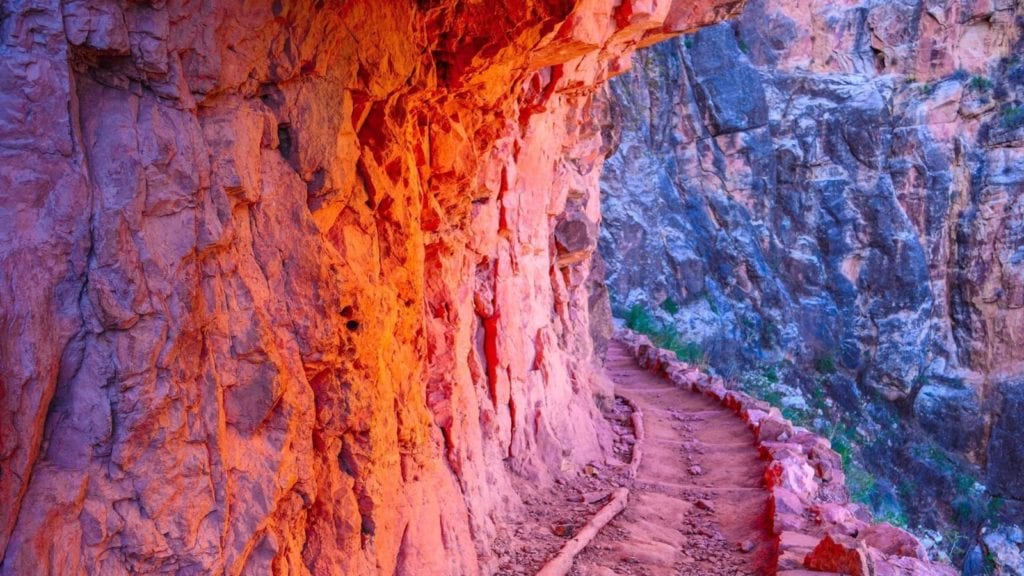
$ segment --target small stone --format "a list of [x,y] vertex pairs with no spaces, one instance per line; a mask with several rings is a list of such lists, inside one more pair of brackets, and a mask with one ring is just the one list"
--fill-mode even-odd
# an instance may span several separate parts
[[752,551],[756,546],[754,542],[750,540],[746,540],[740,543],[739,543],[737,547],[740,552],[744,553],[748,553]]
[[688,470],[689,474],[696,476],[700,476],[704,474],[702,467],[698,465],[693,465]]
[[575,530],[572,524],[566,523],[557,523],[552,526],[551,530],[553,534],[559,537],[566,538],[570,538],[575,534]]
[[712,502],[703,499],[699,500],[695,504],[697,508],[710,512],[714,512],[715,508]]

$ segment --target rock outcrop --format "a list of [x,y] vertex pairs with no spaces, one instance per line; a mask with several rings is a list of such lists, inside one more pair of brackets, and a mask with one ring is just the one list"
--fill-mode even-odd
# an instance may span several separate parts
[[[1024,68],[1020,38],[1022,7],[1019,2],[802,2],[754,0],[735,22],[712,27],[637,55],[633,73],[611,82],[606,99],[606,141],[613,150],[603,175],[604,219],[602,242],[613,306],[621,316],[635,306],[649,310],[726,376],[788,363],[816,376],[803,389],[823,389],[835,410],[859,416],[881,447],[874,458],[888,467],[911,466],[894,455],[892,427],[915,420],[939,449],[961,455],[976,468],[991,495],[1004,499],[1021,519],[1021,448],[1018,397],[1024,365],[1024,241]],[[921,506],[920,517],[933,521],[958,514],[948,506],[954,495],[934,506]],[[805,407],[811,393],[791,398],[794,408]],[[923,472],[911,474],[932,489]]]
[[733,0],[532,0],[524,2],[392,1],[127,2],[112,0],[4,0],[0,7],[0,400],[0,574],[472,574],[493,570],[499,518],[517,511],[516,479],[541,485],[602,455],[601,423],[595,415],[588,316],[588,289],[599,208],[597,186],[603,155],[600,134],[590,118],[593,90],[627,66],[632,50],[722,19],[740,8]]

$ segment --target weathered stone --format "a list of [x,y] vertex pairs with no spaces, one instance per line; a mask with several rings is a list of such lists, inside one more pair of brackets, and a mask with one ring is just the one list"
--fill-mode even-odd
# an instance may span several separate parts
[[849,537],[830,534],[825,536],[813,550],[804,560],[804,565],[810,569],[843,573],[852,576],[869,576],[873,574],[869,564],[869,555],[865,547]]
[[475,574],[496,572],[499,523],[520,513],[515,477],[542,487],[609,452],[609,433],[595,406],[588,284],[599,212],[598,179],[604,156],[600,130],[592,115],[593,92],[640,46],[720,21],[740,7],[729,0],[651,2],[620,24],[610,1],[482,3],[434,2],[117,2],[106,0],[5,2],[0,9],[0,280],[0,574],[158,573],[303,574]]
[[866,528],[858,534],[858,539],[870,547],[890,556],[898,556],[914,558],[921,560],[927,560],[927,554],[922,545],[918,540],[908,533],[887,523],[881,523]]
[[1021,417],[1024,412],[1024,382],[1005,382],[1000,388],[1002,403],[992,430],[989,446],[989,457],[988,480],[994,493],[1014,497],[1024,493],[1024,475],[1020,474],[1024,466],[1024,421]]
[[991,558],[998,569],[1005,573],[1012,574],[1024,574],[1024,533],[1019,526],[1011,526],[1004,530],[994,531],[984,536],[982,540]]
[[[934,440],[968,471],[976,464],[995,495],[1022,492],[1009,471],[1020,468],[1017,409],[1004,389],[1020,381],[1024,359],[1024,270],[1022,201],[1024,93],[1019,2],[904,1],[899,3],[753,0],[739,18],[636,55],[632,72],[613,80],[606,91],[605,141],[611,152],[602,175],[603,227],[599,244],[608,266],[607,283],[614,311],[623,314],[636,305],[649,310],[655,320],[704,353],[711,368],[726,378],[760,374],[766,365],[794,364],[797,383],[773,383],[783,405],[834,419],[841,411],[852,425],[893,435],[891,450],[859,451],[871,472],[895,487],[907,478],[917,489],[899,491],[912,521],[933,525],[957,522],[947,503],[956,497],[953,478],[929,476],[927,458],[909,447]],[[844,474],[833,455],[814,460],[819,476],[830,484]],[[770,439],[778,438],[775,424],[762,425]]]

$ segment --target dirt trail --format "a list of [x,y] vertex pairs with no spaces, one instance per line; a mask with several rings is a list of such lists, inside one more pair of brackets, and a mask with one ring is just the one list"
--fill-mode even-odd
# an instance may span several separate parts
[[758,455],[753,438],[743,421],[713,399],[675,387],[669,381],[640,368],[626,350],[617,343],[611,344],[606,362],[607,371],[616,383],[616,393],[632,400],[642,410],[647,434],[641,467],[632,485],[628,508],[604,530],[578,558],[572,574],[584,576],[641,575],[738,575],[769,574],[774,554],[767,523],[768,493],[761,484],[765,465]]

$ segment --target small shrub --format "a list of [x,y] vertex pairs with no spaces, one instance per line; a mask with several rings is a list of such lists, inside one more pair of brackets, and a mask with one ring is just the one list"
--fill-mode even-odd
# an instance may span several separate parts
[[961,496],[954,499],[951,505],[954,521],[960,524],[976,524],[981,520],[984,514],[984,510],[980,507],[978,502],[974,499],[966,496]]
[[828,434],[830,442],[834,451],[839,454],[843,463],[844,469],[850,468],[853,464],[853,446],[856,436],[856,431],[848,428],[840,422],[833,427]]
[[827,375],[835,374],[837,370],[836,364],[833,355],[830,353],[819,357],[815,361],[815,368],[820,374]]
[[919,89],[921,94],[925,96],[929,96],[933,94],[936,88],[935,84],[931,83],[925,83]]
[[987,574],[996,574],[997,566],[995,557],[992,552],[986,549],[983,557],[984,569]]
[[707,365],[706,355],[701,346],[697,343],[683,339],[672,326],[662,327],[649,311],[642,306],[638,304],[631,307],[627,312],[624,319],[628,328],[636,332],[647,335],[656,346],[674,352],[679,360],[692,364]]
[[871,505],[872,496],[875,492],[877,482],[874,476],[868,471],[856,463],[851,463],[844,471],[846,475],[847,485],[850,491],[851,497],[854,501],[867,505]]
[[814,419],[813,413],[793,407],[785,407],[781,409],[782,415],[796,425],[810,428]]
[[627,327],[639,333],[650,335],[655,334],[658,330],[658,325],[656,321],[653,317],[643,306],[636,304],[629,309],[626,315],[625,319]]
[[906,529],[908,526],[908,519],[905,513],[901,510],[899,511],[891,511],[876,515],[875,520],[878,522],[887,522],[895,526]]
[[1013,127],[1020,123],[1024,118],[1024,108],[1018,105],[1014,105],[1003,108],[1001,115],[1004,127]]
[[988,520],[994,522],[998,517],[1004,505],[1004,501],[1002,497],[997,496],[990,498],[986,504],[986,516]]
[[763,370],[762,374],[765,379],[769,382],[773,384],[778,383],[779,379],[778,371],[775,366],[768,366]]
[[825,390],[819,386],[813,389],[811,393],[812,395],[812,406],[816,409],[824,413],[828,407],[826,400]]
[[750,54],[750,49],[746,42],[742,38],[738,38],[737,41],[739,49],[742,53],[746,54]]
[[781,406],[782,397],[781,393],[775,390],[771,389],[764,389],[759,395],[763,401],[767,402],[773,406],[777,407]]
[[689,364],[705,364],[706,361],[704,352],[700,345],[694,342],[683,340],[678,334],[671,330],[667,330],[655,335],[653,340],[658,346],[669,350],[675,353],[678,359]]
[[978,92],[986,92],[992,88],[993,84],[988,78],[978,75],[974,75],[971,79],[968,85],[972,89]]
[[962,495],[969,495],[973,490],[975,483],[974,479],[965,474],[957,473],[955,479],[956,493]]
[[679,303],[672,298],[668,297],[660,305],[661,309],[670,314],[673,315],[677,314],[681,310]]
[[693,45],[693,41],[691,37],[686,37],[684,40],[684,44],[685,48],[690,49],[691,49]]

